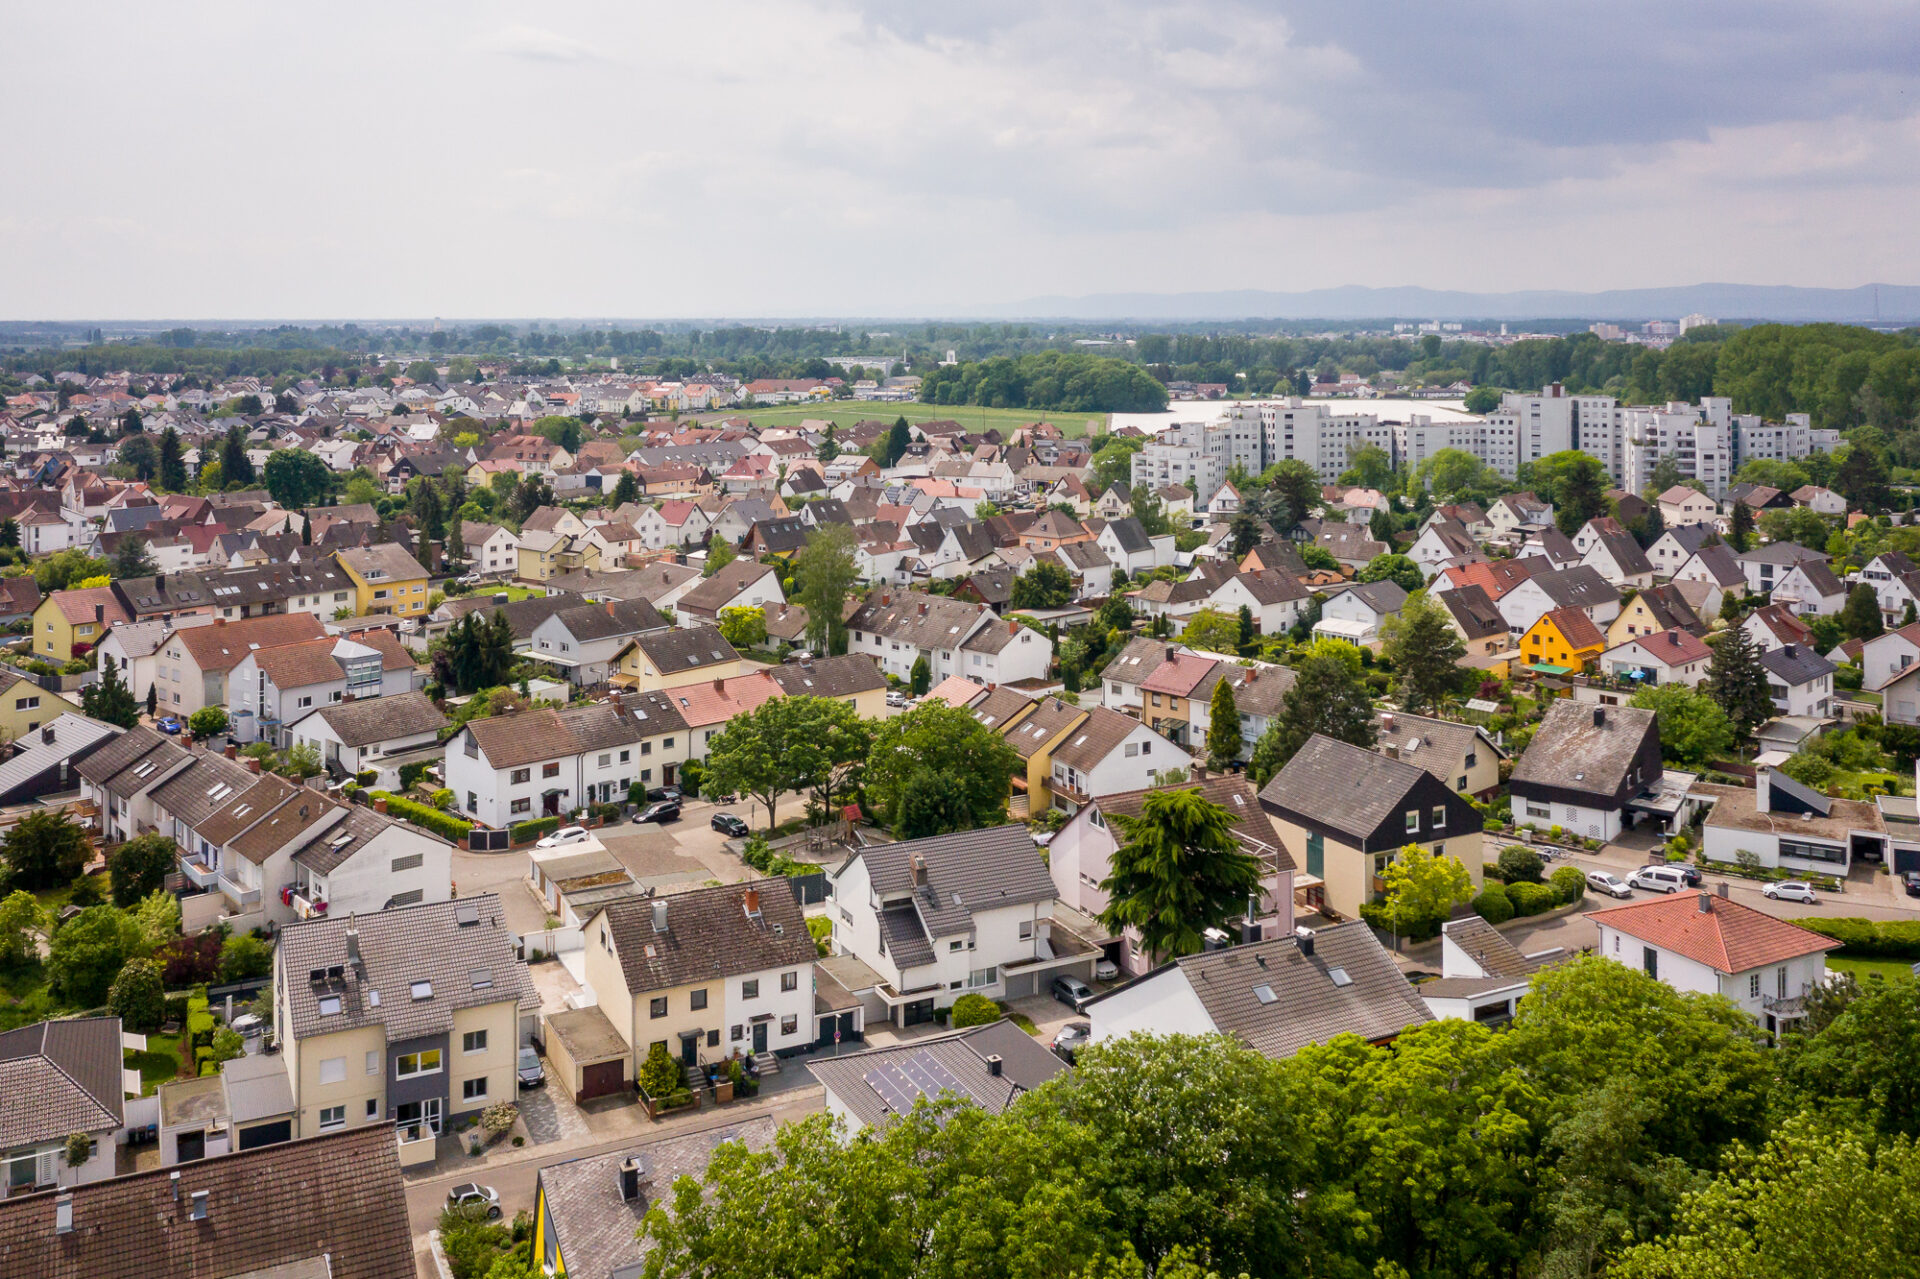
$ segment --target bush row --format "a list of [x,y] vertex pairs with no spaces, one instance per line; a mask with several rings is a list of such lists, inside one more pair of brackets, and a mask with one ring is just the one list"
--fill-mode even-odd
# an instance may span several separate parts
[[1555,870],[1546,884],[1524,882],[1505,884],[1489,881],[1471,904],[1475,912],[1490,923],[1499,924],[1516,917],[1542,914],[1580,899],[1585,893],[1585,877],[1576,867],[1566,866]]
[[561,817],[551,816],[531,820],[514,825],[510,829],[510,836],[514,844],[539,838],[556,830],[561,824]]
[[370,793],[375,801],[385,799],[389,815],[400,817],[454,842],[464,844],[473,828],[473,823],[447,814],[423,804],[382,791],[375,791]]
[[1800,926],[1840,942],[1850,954],[1861,957],[1920,960],[1920,921],[1876,921],[1855,917],[1836,918],[1806,918],[1794,920]]

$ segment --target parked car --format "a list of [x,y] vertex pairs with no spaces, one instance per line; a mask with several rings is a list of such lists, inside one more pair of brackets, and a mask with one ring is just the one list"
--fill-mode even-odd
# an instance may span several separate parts
[[479,584],[483,579],[482,574],[475,572],[470,572],[460,576],[457,580],[460,585],[467,586],[473,586]]
[[1054,999],[1069,1006],[1077,1013],[1082,1011],[1085,1003],[1093,997],[1094,993],[1086,983],[1075,977],[1063,975],[1054,978],[1050,986],[1050,991]]
[[670,785],[648,790],[647,797],[650,802],[667,801],[678,802],[683,799],[683,793],[679,787]]
[[1767,885],[1763,890],[1764,896],[1777,900],[1793,901],[1811,905],[1817,903],[1817,893],[1809,883],[1802,881],[1786,881]]
[[747,822],[735,814],[724,812],[720,812],[713,815],[710,821],[711,828],[733,838],[744,838],[750,834],[750,828]]
[[1901,877],[1907,896],[1920,896],[1920,871],[1908,871]]
[[1639,869],[1644,870],[1659,870],[1673,872],[1680,875],[1688,887],[1699,887],[1702,882],[1702,874],[1697,866],[1682,862],[1674,863],[1651,863]]
[[476,1183],[461,1183],[450,1189],[447,1202],[448,1208],[456,1210],[459,1215],[473,1219],[498,1219],[502,1214],[498,1193],[494,1188]]
[[1591,889],[1619,898],[1630,898],[1632,894],[1632,885],[1605,871],[1593,870],[1586,873],[1586,882]]
[[681,805],[676,799],[653,803],[639,813],[632,819],[635,824],[648,823],[666,823],[679,820],[681,816]]
[[170,735],[176,735],[182,732],[184,728],[184,722],[178,717],[170,714],[160,717],[156,722],[156,727],[160,732]]
[[516,1071],[519,1088],[541,1087],[545,1083],[544,1070],[537,1050],[530,1045],[523,1045],[518,1049]]
[[235,1018],[230,1024],[230,1028],[248,1039],[264,1034],[266,1023],[258,1014],[246,1013]]
[[593,838],[584,827],[573,825],[559,828],[550,835],[538,841],[536,846],[540,848],[553,848],[586,841]]
[[1052,1051],[1068,1063],[1072,1063],[1078,1050],[1090,1041],[1091,1030],[1090,1023],[1082,1021],[1069,1023],[1057,1032],[1051,1044]]
[[886,694],[885,701],[887,706],[894,708],[904,708],[907,704],[907,695],[897,690],[891,690]]
[[1689,887],[1687,879],[1680,869],[1663,866],[1643,866],[1632,873],[1628,880],[1632,887],[1671,894]]
[[1105,957],[1096,962],[1094,969],[1094,976],[1097,980],[1106,981],[1112,981],[1118,979],[1119,971],[1117,964],[1112,960]]

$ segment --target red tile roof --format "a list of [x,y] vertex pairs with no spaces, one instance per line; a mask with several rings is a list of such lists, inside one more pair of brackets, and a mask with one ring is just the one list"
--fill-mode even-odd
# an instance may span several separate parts
[[1797,957],[1838,948],[1839,943],[1734,901],[1703,893],[1678,893],[1590,913],[1591,921],[1732,975]]
[[1713,652],[1702,639],[1687,631],[1676,628],[1632,638],[1618,647],[1623,648],[1628,644],[1637,642],[1648,653],[1666,665],[1677,666],[1710,659]]
[[1140,685],[1141,691],[1168,693],[1182,697],[1190,696],[1193,690],[1216,665],[1215,659],[1182,653],[1162,662],[1148,679]]

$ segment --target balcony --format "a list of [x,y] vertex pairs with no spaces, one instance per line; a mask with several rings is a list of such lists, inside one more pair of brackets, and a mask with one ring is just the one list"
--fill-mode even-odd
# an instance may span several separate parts
[[296,892],[290,896],[289,901],[297,916],[303,920],[326,916],[329,904],[323,900],[313,900]]
[[222,873],[217,873],[219,890],[236,906],[237,911],[242,912],[257,908],[262,900],[259,888],[245,889]]
[[200,889],[205,890],[215,888],[218,876],[216,871],[195,860],[182,857],[179,863],[182,872],[191,884]]
[[395,1129],[399,1161],[403,1169],[433,1162],[435,1156],[435,1134],[426,1124],[412,1124]]

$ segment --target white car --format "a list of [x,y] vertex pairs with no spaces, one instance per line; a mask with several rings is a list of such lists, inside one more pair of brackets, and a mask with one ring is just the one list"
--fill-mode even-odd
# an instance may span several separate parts
[[584,827],[574,825],[560,828],[550,835],[538,841],[536,848],[552,848],[587,841],[593,837]]
[[1763,890],[1763,895],[1768,898],[1798,902],[1810,905],[1817,904],[1816,892],[1809,883],[1802,881],[1786,881],[1767,885]]
[[905,708],[908,700],[905,694],[897,690],[891,690],[886,694],[885,702],[888,707],[895,708]]
[[1630,898],[1632,894],[1632,885],[1605,871],[1593,870],[1586,872],[1586,882],[1591,889],[1619,898]]
[[1096,980],[1105,981],[1115,981],[1119,975],[1119,969],[1113,960],[1104,957],[1096,962],[1094,969],[1094,976]]

